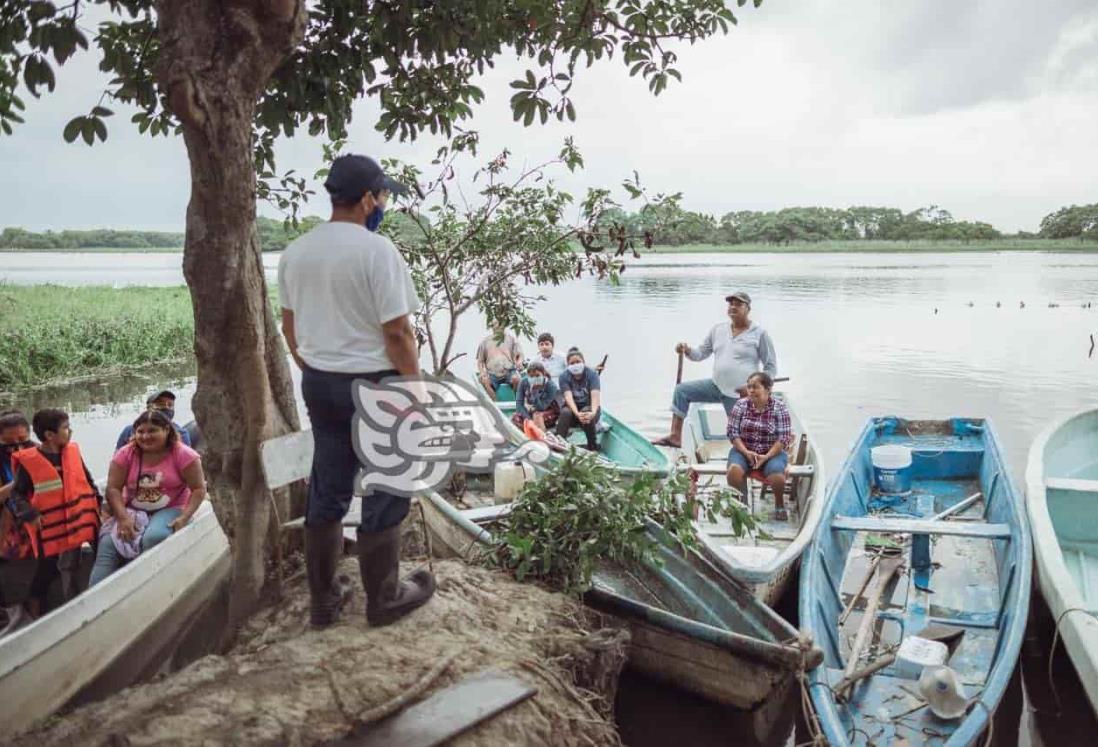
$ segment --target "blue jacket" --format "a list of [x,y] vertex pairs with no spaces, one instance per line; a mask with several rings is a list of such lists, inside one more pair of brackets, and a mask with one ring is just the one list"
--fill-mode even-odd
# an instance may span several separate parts
[[516,394],[516,410],[519,414],[527,417],[531,415],[531,409],[535,412],[542,412],[548,409],[553,402],[558,398],[559,392],[557,385],[548,376],[545,384],[537,388],[532,387],[528,378],[524,377],[520,382]]

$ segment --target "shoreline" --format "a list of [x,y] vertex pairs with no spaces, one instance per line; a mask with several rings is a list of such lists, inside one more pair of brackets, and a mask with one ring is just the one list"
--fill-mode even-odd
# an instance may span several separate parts
[[[977,240],[966,243],[954,241],[885,241],[865,240],[802,242],[783,245],[755,243],[720,245],[710,244],[660,245],[641,250],[643,255],[706,254],[819,254],[830,253],[871,254],[875,253],[914,254],[936,253],[950,254],[1024,252],[1079,254],[1098,254],[1098,242],[1073,239],[1037,239],[999,239]],[[34,249],[0,248],[0,254],[183,254],[183,249],[169,247],[147,248],[91,247],[76,249]],[[275,254],[277,250],[263,253]]]

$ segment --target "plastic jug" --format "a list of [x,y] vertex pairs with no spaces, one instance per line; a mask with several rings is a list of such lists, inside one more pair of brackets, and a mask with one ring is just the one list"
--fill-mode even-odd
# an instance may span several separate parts
[[533,467],[525,462],[516,461],[514,462],[501,462],[496,464],[494,470],[494,491],[497,501],[504,502],[514,500],[518,495],[527,481],[534,478]]

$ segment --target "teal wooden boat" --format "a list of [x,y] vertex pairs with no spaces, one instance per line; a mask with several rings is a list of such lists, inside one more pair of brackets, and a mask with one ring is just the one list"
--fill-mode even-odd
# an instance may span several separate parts
[[[812,666],[822,657],[817,648],[797,646],[797,631],[736,581],[732,581],[696,553],[683,551],[655,524],[648,526],[648,533],[658,544],[659,565],[626,567],[608,562],[596,571],[592,589],[585,596],[586,604],[626,622],[631,632],[629,664],[650,676],[720,704],[759,711],[761,728],[769,717],[767,705],[782,702],[781,692],[792,686],[794,674],[806,659]],[[485,506],[463,510],[456,507],[435,491],[420,499],[435,554],[464,557],[473,557],[479,544],[492,544],[491,526],[506,517],[510,504],[493,505],[489,494]]]
[[[894,417],[870,418],[827,491],[823,517],[812,544],[803,555],[800,588],[800,622],[824,651],[825,663],[810,673],[810,693],[822,734],[832,746],[853,744],[970,745],[986,730],[1016,666],[1028,614],[1032,559],[1029,526],[1019,493],[1009,477],[994,430],[987,420],[908,421]],[[935,650],[962,683],[965,699],[954,718],[940,718],[926,706],[917,682],[924,663],[937,658],[911,654],[918,646],[924,652]],[[911,449],[910,490],[901,478],[892,484],[895,495],[881,494],[875,483],[871,448],[895,444]],[[926,646],[912,635],[936,641]],[[911,643],[905,660],[903,642]]]
[[[626,477],[643,472],[653,473],[661,477],[668,476],[674,463],[668,453],[652,444],[649,440],[602,406],[598,437],[599,455]],[[485,402],[489,402],[500,410],[507,422],[511,439],[517,443],[528,440],[527,436],[510,421],[515,412],[514,391],[504,384],[497,393],[497,401],[490,400],[474,373],[473,380],[478,394]],[[568,441],[577,447],[583,447],[587,442],[583,432],[577,428],[570,433]],[[550,459],[559,460],[561,456],[554,451]]]
[[1094,711],[1098,714],[1098,408],[1077,413],[1048,427],[1031,445],[1026,474],[1026,501],[1034,539],[1039,588],[1046,601]]

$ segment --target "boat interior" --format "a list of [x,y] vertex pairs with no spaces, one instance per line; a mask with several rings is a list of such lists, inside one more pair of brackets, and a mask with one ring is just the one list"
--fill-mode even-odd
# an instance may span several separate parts
[[1068,571],[1076,585],[1086,607],[1091,613],[1098,613],[1098,533],[1095,529],[1098,524],[1098,443],[1096,443],[1093,419],[1089,417],[1076,417],[1066,423],[1052,435],[1044,450],[1044,482],[1048,512]]
[[[946,664],[958,674],[967,698],[979,695],[993,671],[1012,615],[1021,614],[1012,603],[1019,590],[1012,580],[1019,570],[1010,546],[1019,521],[1013,489],[994,441],[985,438],[983,420],[917,421],[883,418],[874,421],[832,485],[833,505],[814,549],[822,572],[815,579],[815,601],[826,668],[817,686],[845,690],[846,700],[836,711],[852,744],[887,743],[901,739],[933,744],[948,738],[961,722],[935,718],[917,693],[919,667],[906,666],[903,657],[847,689],[840,686],[842,677],[895,654],[906,637],[921,634],[949,644]],[[898,444],[912,448],[911,489],[906,494],[882,495],[874,486],[870,448],[885,444]],[[899,570],[886,582],[876,611],[872,602],[890,557],[900,560]],[[854,664],[848,667],[858,633],[868,613],[868,638]]]
[[[817,455],[809,446],[807,436],[795,413],[792,413],[794,438],[790,456],[784,500],[788,519],[777,521],[771,517],[776,506],[774,494],[765,484],[755,479],[748,479],[748,496],[741,496],[757,522],[757,529],[742,537],[736,537],[729,520],[723,519],[715,523],[699,522],[698,529],[717,541],[717,546],[740,565],[748,567],[767,565],[796,537],[806,516],[807,502],[813,493],[817,467]],[[698,474],[698,489],[700,493],[727,488],[726,475],[727,458],[730,447],[727,435],[727,417],[721,405],[695,406],[683,426],[688,432],[684,440],[684,448],[695,452],[687,457],[696,463],[692,467]],[[782,397],[776,391],[773,396]]]

